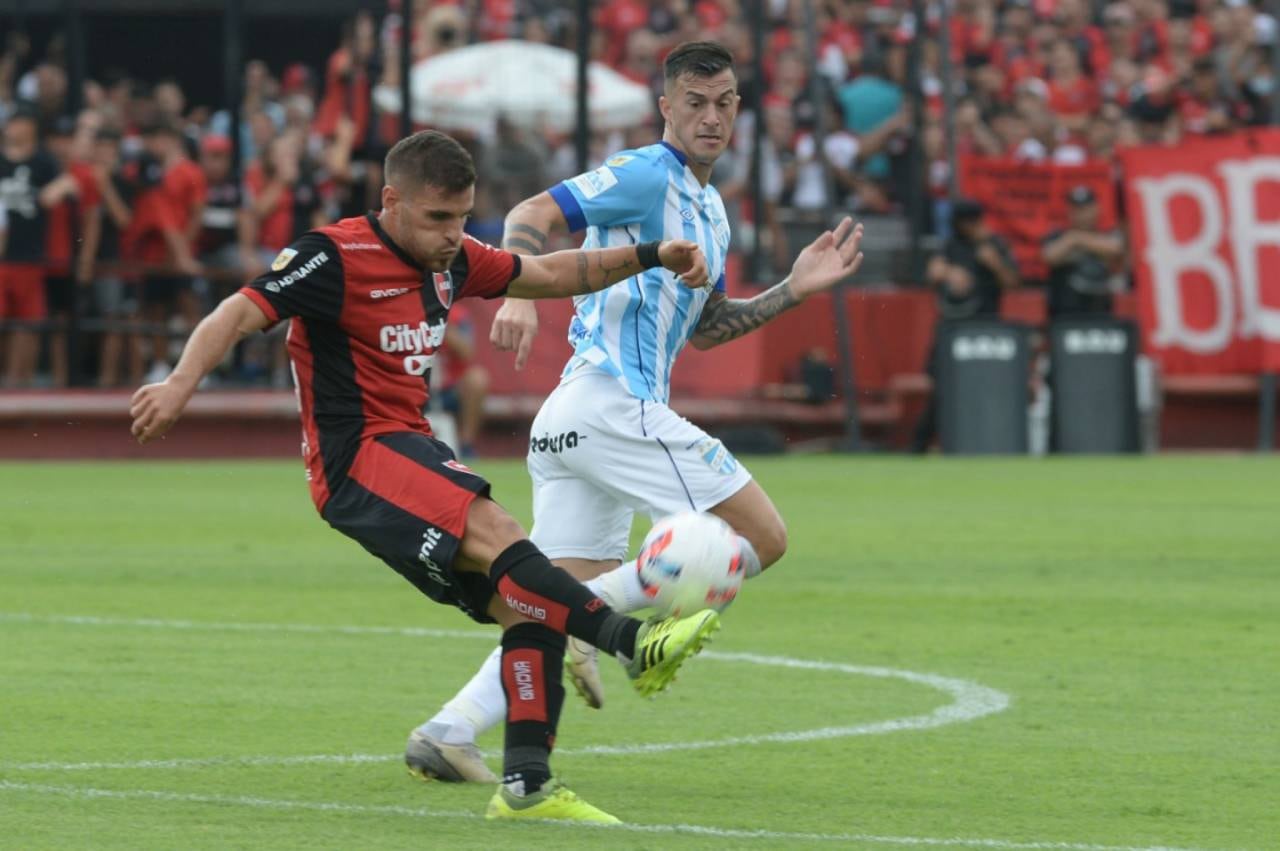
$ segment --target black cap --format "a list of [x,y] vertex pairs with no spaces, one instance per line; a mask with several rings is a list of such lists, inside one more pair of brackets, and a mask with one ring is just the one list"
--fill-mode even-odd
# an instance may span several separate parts
[[1074,206],[1084,206],[1092,204],[1096,202],[1096,195],[1090,187],[1083,185],[1077,185],[1070,190],[1067,194],[1067,199],[1068,203]]

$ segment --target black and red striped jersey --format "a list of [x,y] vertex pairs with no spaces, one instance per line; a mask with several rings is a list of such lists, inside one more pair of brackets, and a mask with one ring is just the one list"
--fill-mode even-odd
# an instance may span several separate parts
[[431,434],[424,412],[436,350],[443,342],[451,304],[462,298],[502,296],[521,268],[519,257],[467,237],[448,271],[434,274],[418,264],[388,237],[374,215],[346,219],[303,235],[277,257],[269,271],[241,289],[273,322],[290,319],[288,342],[303,428],[303,450],[313,501],[322,509],[330,494],[330,484],[343,480],[362,439],[405,430]]

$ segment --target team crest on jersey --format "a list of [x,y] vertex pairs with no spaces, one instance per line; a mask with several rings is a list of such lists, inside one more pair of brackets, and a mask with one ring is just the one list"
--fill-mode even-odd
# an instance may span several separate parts
[[297,256],[297,251],[290,248],[283,248],[273,261],[270,267],[273,272],[279,272],[286,268],[293,258]]
[[453,286],[450,272],[437,273],[431,273],[438,299],[442,306],[447,309],[451,306],[453,295]]
[[685,449],[691,450],[699,456],[703,462],[714,471],[725,476],[731,475],[737,471],[738,467],[737,461],[721,441],[709,436],[705,436],[689,445]]
[[634,157],[626,155],[617,155],[606,160],[606,164],[609,166],[618,167],[622,166],[631,161]]

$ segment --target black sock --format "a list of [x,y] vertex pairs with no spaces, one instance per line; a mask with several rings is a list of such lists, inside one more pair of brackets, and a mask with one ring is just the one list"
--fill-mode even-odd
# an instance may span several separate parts
[[561,633],[566,633],[589,643],[610,654],[621,653],[628,657],[634,657],[636,637],[640,626],[640,621],[612,611],[603,601],[565,571],[555,566],[527,539],[511,545],[496,558],[490,568],[490,577],[502,598],[512,609]]
[[527,795],[538,791],[551,777],[549,761],[565,693],[562,683],[562,671],[566,640],[564,636],[543,625],[532,623],[520,623],[504,631],[502,638],[502,683],[507,702],[502,783],[507,784],[523,783],[521,794]]

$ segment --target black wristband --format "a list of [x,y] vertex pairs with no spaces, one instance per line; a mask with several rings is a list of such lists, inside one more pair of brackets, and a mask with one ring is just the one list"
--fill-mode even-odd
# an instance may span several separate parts
[[661,266],[662,264],[659,258],[659,251],[660,241],[652,241],[636,245],[636,250],[637,260],[644,269],[649,269]]

